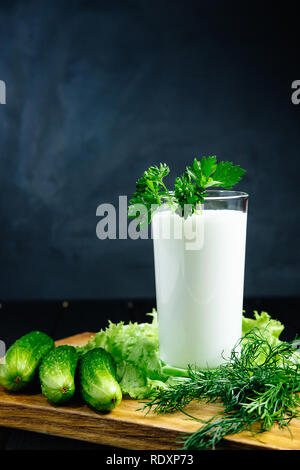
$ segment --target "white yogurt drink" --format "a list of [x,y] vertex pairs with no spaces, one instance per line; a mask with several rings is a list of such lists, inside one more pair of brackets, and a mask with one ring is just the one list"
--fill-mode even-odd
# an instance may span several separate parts
[[[202,211],[194,214],[185,221],[169,209],[158,211],[153,217],[152,223],[154,250],[156,293],[159,327],[160,358],[166,364],[173,367],[186,368],[188,364],[212,368],[216,367],[229,357],[232,350],[241,337],[246,232],[247,214],[247,194],[244,201],[235,201],[233,195],[229,205],[224,193],[241,194],[234,191],[212,191],[212,193],[222,193],[220,199],[212,198],[213,202],[205,201]],[[198,242],[193,246],[184,230],[187,223],[195,230],[197,228]],[[182,228],[180,234],[180,223]]]

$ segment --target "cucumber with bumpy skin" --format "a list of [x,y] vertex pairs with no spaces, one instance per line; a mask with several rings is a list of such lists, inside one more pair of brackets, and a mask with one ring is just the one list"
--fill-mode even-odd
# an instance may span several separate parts
[[54,348],[54,340],[44,333],[39,331],[32,331],[19,339],[9,348],[2,363],[0,365],[0,382],[6,390],[17,391],[24,389],[33,380],[42,359],[50,350]]
[[109,411],[119,405],[122,399],[122,394],[121,389],[116,379],[116,368],[114,360],[110,354],[102,348],[96,348],[85,353],[80,361],[80,374],[81,394],[86,403],[97,410],[102,411]]
[[76,350],[73,346],[63,345],[49,352],[44,358],[40,367],[39,374],[42,392],[47,399],[53,403],[63,403],[70,400],[73,396],[75,392],[75,380],[74,380],[78,357]]

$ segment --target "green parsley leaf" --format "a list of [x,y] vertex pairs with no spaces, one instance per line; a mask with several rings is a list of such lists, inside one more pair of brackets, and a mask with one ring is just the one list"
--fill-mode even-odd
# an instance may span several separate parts
[[174,190],[175,199],[178,206],[177,214],[178,213],[186,218],[191,215],[196,211],[199,204],[204,201],[205,189],[192,182],[190,174],[187,172],[182,175],[181,177],[177,177],[175,181]]
[[[144,228],[145,224],[150,223],[154,210],[152,206],[161,206],[163,197],[169,197],[169,193],[162,180],[169,174],[170,170],[166,164],[161,163],[160,166],[152,166],[144,172],[142,177],[137,180],[136,189],[130,200],[128,211],[128,218],[135,218],[139,217],[140,222],[139,223],[140,228]],[[147,209],[147,214],[141,214],[138,205],[144,205]]]
[[213,176],[214,186],[221,186],[226,189],[231,189],[233,185],[237,184],[241,179],[242,175],[246,172],[238,165],[233,165],[233,163],[228,161],[224,162],[223,161],[218,164],[215,172]]
[[[242,176],[245,172],[239,165],[235,165],[231,162],[217,162],[216,156],[203,156],[200,160],[194,159],[192,166],[187,166],[185,171],[181,176],[176,178],[173,192],[169,191],[162,180],[169,174],[170,170],[166,164],[160,164],[160,166],[151,166],[136,183],[136,190],[131,198],[128,213],[129,218],[139,218],[139,224],[141,228],[150,223],[156,208],[166,202],[177,208],[177,212],[185,218],[193,214],[204,201],[206,194],[206,189],[210,187],[222,187],[226,189],[230,189],[241,180]],[[143,214],[138,209],[138,204],[142,204],[147,210]]]
[[187,174],[189,174],[191,178],[193,178],[198,185],[203,188],[207,187],[209,180],[210,182],[210,177],[214,172],[216,170],[217,166],[216,156],[212,156],[210,157],[202,157],[200,162],[195,157],[192,167],[187,167],[186,170]]

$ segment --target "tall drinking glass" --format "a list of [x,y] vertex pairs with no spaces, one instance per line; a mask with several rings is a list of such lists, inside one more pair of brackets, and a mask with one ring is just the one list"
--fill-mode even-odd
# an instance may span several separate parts
[[152,232],[154,247],[156,295],[159,324],[159,340],[161,360],[170,367],[186,368],[188,364],[212,368],[216,367],[229,357],[232,350],[241,337],[245,254],[248,194],[242,192],[225,190],[208,190],[204,202],[196,213],[185,219],[177,214],[168,205],[164,205],[154,214],[152,222]]

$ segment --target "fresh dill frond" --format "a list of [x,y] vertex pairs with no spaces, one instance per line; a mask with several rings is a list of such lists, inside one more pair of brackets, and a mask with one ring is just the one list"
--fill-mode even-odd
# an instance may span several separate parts
[[[184,412],[184,408],[193,400],[212,402],[220,399],[224,406],[223,414],[213,417],[208,421],[197,431],[183,438],[183,449],[201,449],[214,448],[224,437],[245,430],[256,433],[268,430],[276,423],[281,427],[287,427],[292,419],[300,416],[300,364],[292,361],[294,350],[292,343],[282,342],[275,346],[270,345],[258,329],[253,329],[244,336],[241,342],[241,352],[237,353],[237,347],[233,350],[229,359],[216,369],[200,369],[189,367],[187,379],[171,386],[168,390],[158,390],[149,402],[144,403],[144,410],[148,411],[152,410],[156,413],[166,413],[180,410]],[[203,422],[197,418],[189,415],[193,419]]]

